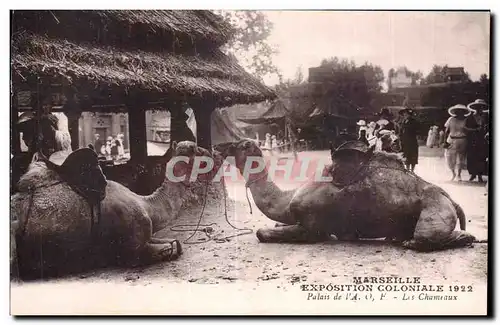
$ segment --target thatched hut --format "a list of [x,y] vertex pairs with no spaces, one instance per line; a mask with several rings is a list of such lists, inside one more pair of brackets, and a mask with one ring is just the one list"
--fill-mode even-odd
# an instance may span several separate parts
[[257,102],[274,98],[275,94],[219,49],[232,35],[232,29],[222,18],[208,11],[177,10],[173,11],[160,10],[44,11],[11,11],[12,115],[12,152],[19,152],[19,137],[15,128],[18,111],[19,93],[29,91],[31,98],[30,106],[26,108],[41,111],[43,106],[54,109],[54,98],[59,98],[61,109],[68,117],[73,147],[78,147],[78,119],[82,111],[99,112],[128,112],[130,122],[129,129],[131,161],[141,165],[147,157],[147,141],[145,125],[145,109],[169,110],[173,116],[185,116],[179,112],[190,106],[194,111],[197,123],[197,141],[200,146],[210,148],[211,123],[206,123],[215,108]]

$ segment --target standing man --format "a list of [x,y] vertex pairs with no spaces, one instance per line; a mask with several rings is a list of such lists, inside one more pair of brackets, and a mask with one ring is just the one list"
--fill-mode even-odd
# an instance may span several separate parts
[[402,121],[400,131],[400,139],[404,158],[407,169],[414,173],[415,166],[418,162],[418,144],[417,137],[418,123],[413,116],[413,110],[406,108],[400,111],[400,113],[402,116]]
[[465,128],[467,132],[467,154],[466,152],[467,167],[470,177],[469,181],[473,181],[477,177],[479,182],[484,182],[482,176],[488,174],[487,169],[487,160],[489,147],[485,136],[488,131],[488,114],[484,113],[488,110],[488,106],[484,100],[478,99],[467,106],[472,113],[466,118]]
[[100,135],[96,133],[94,136],[94,151],[99,155],[101,155],[101,149],[103,145],[103,141],[100,139]]

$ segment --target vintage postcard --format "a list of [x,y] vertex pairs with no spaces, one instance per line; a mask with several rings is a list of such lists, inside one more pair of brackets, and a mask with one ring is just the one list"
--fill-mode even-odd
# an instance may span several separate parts
[[490,167],[490,55],[491,11],[481,11],[103,10],[11,10],[10,103],[10,315],[484,315],[488,313],[488,195]]

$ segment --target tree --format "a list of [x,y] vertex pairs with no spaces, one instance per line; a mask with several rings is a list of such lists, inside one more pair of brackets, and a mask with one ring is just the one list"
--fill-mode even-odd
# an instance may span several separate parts
[[419,70],[415,71],[417,72],[411,72],[410,70],[410,76],[412,79],[412,85],[416,85],[418,83],[422,81],[423,76],[423,72]]
[[486,84],[488,83],[489,85],[489,79],[487,75],[488,74],[481,74],[479,81],[482,84]]
[[284,91],[291,87],[295,85],[299,85],[305,81],[304,76],[302,70],[302,66],[298,66],[296,70],[294,79],[284,79],[282,75],[278,71],[279,82],[276,86],[275,84],[275,89],[279,92]]
[[296,69],[294,81],[298,84],[304,82],[304,76],[302,70],[302,66],[300,66]]
[[372,64],[367,62],[361,65],[357,65],[354,61],[335,57],[322,60],[318,73],[314,78],[318,85],[318,89],[327,97],[335,101],[334,107],[338,113],[347,115],[354,114],[363,108],[368,108],[375,95],[382,90],[382,83],[384,80],[384,73],[381,67]]
[[382,88],[382,82],[385,80],[383,71],[381,67],[372,65],[371,63],[365,62],[362,66],[357,66],[353,60],[341,59],[337,57],[322,60],[320,67],[331,69],[331,74],[324,80],[333,83],[337,83],[341,88],[349,84],[350,88],[362,87],[363,83],[369,92],[380,92]]
[[271,33],[273,26],[264,13],[260,11],[248,10],[235,11],[215,10],[214,12],[220,15],[229,23],[233,26],[234,32],[231,40],[227,43],[223,49],[227,54],[230,54],[239,59],[238,61],[251,73],[258,78],[262,80],[265,75],[278,74],[279,71],[273,62],[273,55],[277,53],[276,48],[268,43],[268,38]]
[[447,65],[443,66],[437,65],[433,65],[432,69],[431,70],[428,75],[424,78],[424,84],[442,83],[446,81],[445,78],[444,69],[445,71],[448,67]]

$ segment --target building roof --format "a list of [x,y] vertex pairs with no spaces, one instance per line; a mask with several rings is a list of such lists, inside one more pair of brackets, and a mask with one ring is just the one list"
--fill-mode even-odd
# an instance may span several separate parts
[[249,124],[268,124],[275,123],[286,118],[289,114],[289,112],[281,100],[277,99],[272,103],[268,109],[259,116],[252,118],[238,118],[239,120]]
[[445,67],[444,70],[445,74],[450,75],[464,75],[465,73],[464,68],[462,67]]
[[[206,11],[57,11],[53,13],[43,10],[39,17],[33,12],[15,12],[13,17],[19,21],[13,35],[11,63],[14,77],[21,81],[36,77],[41,77],[54,82],[61,82],[75,87],[108,88],[130,91],[141,91],[214,100],[219,107],[256,102],[274,98],[274,92],[248,73],[233,59],[224,54],[217,46],[227,40],[230,33],[228,26],[216,15]],[[100,19],[100,24],[108,23],[107,29],[124,32],[120,27],[124,24],[132,31],[123,35],[121,42],[113,38],[117,34],[112,34],[97,41],[86,40],[92,33],[87,30],[80,32],[66,32],[56,31],[51,27],[57,19],[60,30],[67,30],[76,22],[71,21],[70,17],[77,17],[80,22],[85,18]],[[162,48],[155,44],[169,39],[180,40],[178,45],[166,45]],[[35,29],[30,19],[38,19],[40,28]],[[152,42],[140,42],[141,37],[146,40],[153,30]],[[85,22],[83,26],[90,26],[99,31],[91,22]]]

